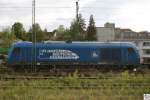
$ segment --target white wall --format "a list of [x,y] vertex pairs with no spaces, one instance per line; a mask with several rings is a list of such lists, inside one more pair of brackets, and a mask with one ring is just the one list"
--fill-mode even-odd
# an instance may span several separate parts
[[115,32],[114,28],[98,27],[97,28],[97,35],[98,41],[110,41],[115,40]]
[[[150,59],[150,54],[146,54],[145,51],[146,50],[150,50],[150,45],[148,46],[144,46],[144,42],[149,42],[150,44],[150,41],[140,41],[136,43],[136,44],[139,49],[139,51],[141,59],[141,63],[145,63],[146,64],[148,62],[144,62],[144,59]],[[148,63],[150,63],[149,61]]]

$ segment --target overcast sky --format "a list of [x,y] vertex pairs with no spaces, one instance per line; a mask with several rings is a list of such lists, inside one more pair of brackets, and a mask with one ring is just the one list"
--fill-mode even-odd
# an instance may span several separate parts
[[[150,4],[150,0],[80,0],[79,3],[80,7],[80,11],[85,19],[86,23],[87,21],[88,23],[89,17],[92,13],[96,22],[96,26],[98,27],[102,27],[105,22],[111,22],[115,23],[117,27],[126,28],[130,28],[134,30],[135,31],[141,31],[145,30],[150,31]],[[60,25],[63,25],[67,27],[69,26],[73,18],[75,18],[75,2],[78,0],[36,0],[36,22],[40,24],[43,29],[46,28],[50,31],[56,28]],[[0,29],[1,31],[3,27],[10,26],[15,22],[22,22],[27,30],[32,23],[32,0],[0,0]]]

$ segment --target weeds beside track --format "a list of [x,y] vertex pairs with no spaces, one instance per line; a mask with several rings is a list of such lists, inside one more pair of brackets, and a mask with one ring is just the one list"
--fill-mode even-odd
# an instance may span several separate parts
[[54,77],[46,76],[48,77],[39,76],[35,76],[34,74],[34,77],[29,75],[28,76],[15,74],[14,75],[10,74],[6,74],[0,75],[1,79],[0,80],[0,99],[3,100],[10,100],[8,99],[15,100],[23,100],[21,99],[28,100],[79,100],[110,100],[111,97],[111,100],[142,100],[143,96],[143,94],[150,93],[150,74],[146,74],[145,76],[141,75],[135,76],[134,74],[130,74],[129,75],[127,71],[122,73],[118,74],[109,73],[101,74],[97,77],[78,77],[78,75],[74,74],[73,76],[59,77]]

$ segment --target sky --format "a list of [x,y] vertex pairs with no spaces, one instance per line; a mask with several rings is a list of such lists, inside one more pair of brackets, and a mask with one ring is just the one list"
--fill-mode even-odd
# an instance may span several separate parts
[[[150,5],[150,0],[80,0],[79,2],[80,10],[79,8],[79,13],[81,13],[86,22],[87,25],[91,14],[93,14],[96,24],[97,27],[101,27],[107,22],[115,23],[117,28],[118,27],[125,28],[129,28],[135,31],[146,31],[144,30],[150,31],[150,8],[149,3]],[[41,25],[42,29],[47,28],[48,31],[51,31],[55,29],[60,25],[64,25],[65,27],[69,27],[71,22],[75,17],[76,11],[76,7],[75,2],[78,0],[36,0],[36,23],[38,23]],[[0,0],[0,30],[1,32],[3,28],[10,26],[14,24],[14,22],[19,22],[23,23],[24,26],[27,31],[32,24],[32,0]]]

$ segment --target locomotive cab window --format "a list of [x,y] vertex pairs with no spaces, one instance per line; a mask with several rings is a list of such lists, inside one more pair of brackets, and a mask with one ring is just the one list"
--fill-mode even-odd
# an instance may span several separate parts
[[128,52],[130,53],[134,52],[134,49],[132,48],[128,48]]

